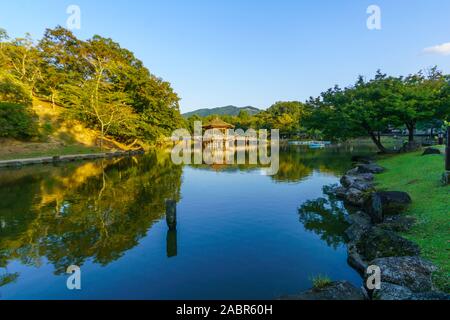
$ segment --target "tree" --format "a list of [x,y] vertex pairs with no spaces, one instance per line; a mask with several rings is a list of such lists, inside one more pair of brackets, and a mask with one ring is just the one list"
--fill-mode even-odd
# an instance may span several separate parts
[[72,106],[72,112],[76,113],[77,117],[91,123],[100,130],[101,135],[100,142],[101,149],[103,149],[103,141],[106,134],[114,130],[117,131],[122,126],[131,126],[136,117],[132,109],[128,104],[128,98],[126,94],[123,90],[117,90],[118,88],[113,85],[110,80],[118,66],[113,62],[99,56],[91,55],[84,58],[92,65],[93,71],[92,77],[84,82],[81,86],[76,86],[72,85],[67,87],[68,96],[67,94],[68,101]]
[[381,140],[381,133],[393,125],[398,124],[398,119],[392,115],[392,110],[396,108],[399,104],[398,87],[400,83],[398,79],[392,77],[388,77],[380,72],[377,72],[375,78],[367,82],[361,75],[354,86],[343,89],[336,87],[325,92],[317,99],[310,99],[309,103],[313,110],[307,122],[311,129],[320,129],[328,138],[345,140],[358,137],[365,135],[369,136],[380,151],[384,153],[388,152]]
[[446,82],[443,74],[434,67],[426,75],[422,70],[415,74],[410,75],[403,79],[403,85],[401,89],[401,101],[392,113],[396,116],[404,123],[408,131],[408,138],[409,142],[414,142],[414,132],[419,121],[429,121],[437,117],[444,115],[440,109],[442,105],[440,102],[442,91],[445,90]]
[[[17,38],[11,41],[12,42],[3,43],[1,48],[3,59],[2,67],[7,72],[26,85],[29,89],[31,95],[33,95],[35,86],[36,83],[41,76],[39,65],[40,58],[39,53],[34,44],[29,34],[27,34],[25,38]],[[3,33],[3,38],[5,38],[5,34]]]

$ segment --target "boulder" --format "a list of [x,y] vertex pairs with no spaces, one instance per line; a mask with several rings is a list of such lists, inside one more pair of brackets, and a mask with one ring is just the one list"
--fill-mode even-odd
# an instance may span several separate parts
[[297,295],[282,297],[281,300],[365,300],[364,294],[362,290],[355,287],[346,281],[340,281],[336,282],[332,282],[327,286],[323,288],[314,288],[304,292]]
[[419,293],[413,293],[409,299],[410,300],[450,300],[450,295],[442,292],[436,291],[429,291],[431,292]]
[[348,253],[347,263],[362,275],[364,275],[366,272],[369,265],[368,265],[367,261],[363,259],[359,253],[355,244],[351,242],[347,244],[347,255]]
[[422,155],[424,156],[427,155],[440,155],[441,153],[441,152],[439,149],[435,148],[426,148],[423,153]]
[[411,197],[406,192],[392,191],[387,191],[385,192],[375,192],[370,195],[364,205],[366,211],[371,217],[374,223],[381,223],[386,215],[398,214],[405,210],[412,202]]
[[369,216],[370,216],[373,223],[379,223],[383,222],[384,217],[383,212],[383,208],[381,200],[381,197],[377,194],[379,193],[371,193],[373,194],[369,195],[363,206],[364,206],[365,210]]
[[381,278],[383,282],[388,282],[400,286],[405,287],[415,293],[419,292],[428,292],[433,290],[432,279],[432,272],[436,272],[437,268],[433,264],[417,256],[405,256],[403,257],[386,257],[373,260],[370,264],[380,267],[381,271]]
[[366,191],[370,189],[373,189],[373,176],[372,174],[368,174],[352,175],[347,174],[342,177],[340,181],[342,185],[346,188],[351,188],[351,187],[364,191]]
[[354,188],[350,188],[346,190],[346,191],[344,199],[346,203],[352,206],[358,207],[362,207],[364,204],[366,200],[366,193],[358,189]]
[[379,228],[396,232],[406,232],[410,230],[414,225],[416,223],[416,219],[414,217],[408,216],[399,215],[395,216],[389,216],[385,217],[384,222],[378,225]]
[[374,290],[372,297],[373,300],[408,300],[412,297],[413,293],[411,290],[403,286],[398,285],[386,282],[382,282],[379,290]]
[[432,291],[420,293],[416,293],[412,292],[409,288],[402,286],[386,282],[382,282],[380,290],[374,290],[372,297],[373,300],[450,300],[450,295],[442,292],[436,291]]
[[358,211],[357,213],[350,215],[348,221],[349,219],[350,226],[345,232],[346,236],[349,241],[354,242],[359,241],[359,240],[363,234],[367,232],[371,227],[372,229],[372,223],[370,217],[362,211]]
[[372,163],[368,164],[362,164],[358,165],[358,173],[365,174],[363,173],[367,173],[378,174],[384,172],[385,170],[384,168],[376,164]]
[[398,235],[391,231],[382,229],[377,227],[373,227],[368,232],[364,233],[356,244],[358,252],[366,259],[370,261],[377,258],[387,257],[410,256],[414,256],[420,254],[420,250],[417,244]]

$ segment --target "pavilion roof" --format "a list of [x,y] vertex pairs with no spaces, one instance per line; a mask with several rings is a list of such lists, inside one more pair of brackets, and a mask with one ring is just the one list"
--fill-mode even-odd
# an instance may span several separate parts
[[214,128],[221,129],[230,129],[235,127],[235,126],[224,121],[217,117],[212,120],[207,124],[203,125],[203,128],[206,129],[216,129]]

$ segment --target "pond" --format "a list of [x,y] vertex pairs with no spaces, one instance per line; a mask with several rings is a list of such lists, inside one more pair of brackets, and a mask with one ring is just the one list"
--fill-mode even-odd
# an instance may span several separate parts
[[[178,166],[173,164],[168,153],[161,151],[131,158],[28,167],[0,171],[0,299],[272,299],[288,294],[294,294],[311,287],[311,279],[318,275],[325,275],[334,280],[347,280],[356,285],[361,286],[360,276],[348,265],[343,233],[346,227],[346,211],[339,202],[324,196],[322,187],[338,182],[339,176],[351,167],[351,154],[372,151],[368,146],[347,146],[315,150],[292,146],[280,151],[280,171],[274,176],[264,175],[258,166]],[[66,270],[71,264],[81,267],[81,290],[68,290]],[[176,230],[169,230],[165,215],[167,199],[176,204],[177,220]]]

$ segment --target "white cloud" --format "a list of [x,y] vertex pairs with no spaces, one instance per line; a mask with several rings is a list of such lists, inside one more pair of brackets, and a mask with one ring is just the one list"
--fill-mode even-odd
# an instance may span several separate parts
[[434,54],[445,55],[450,55],[450,42],[446,43],[430,47],[423,49],[424,53]]

